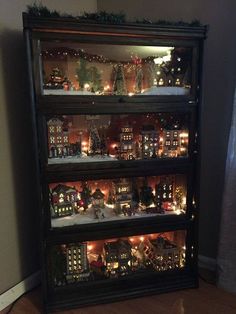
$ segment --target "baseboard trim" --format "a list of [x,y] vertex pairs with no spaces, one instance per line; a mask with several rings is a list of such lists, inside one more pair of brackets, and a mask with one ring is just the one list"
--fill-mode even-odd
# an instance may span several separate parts
[[216,259],[207,257],[208,256],[199,255],[198,258],[198,264],[200,268],[206,269],[212,271],[216,271],[217,264]]
[[0,296],[0,311],[4,309],[18,299],[20,296],[29,291],[35,287],[40,284],[41,279],[41,275],[39,270],[30,276],[26,278],[22,281],[13,287],[2,294]]

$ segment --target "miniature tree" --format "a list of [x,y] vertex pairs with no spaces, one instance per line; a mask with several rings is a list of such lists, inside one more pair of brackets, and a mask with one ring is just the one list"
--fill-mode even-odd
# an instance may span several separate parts
[[118,95],[123,95],[127,94],[126,84],[125,79],[124,70],[122,64],[117,64],[114,68],[115,73],[114,80],[113,88],[113,92]]
[[66,257],[63,253],[60,247],[61,246],[54,246],[51,250],[50,258],[49,263],[50,263],[49,267],[51,271],[51,273],[52,279],[54,284],[58,286],[65,284],[66,263]]
[[81,90],[82,89],[83,89],[85,84],[88,83],[88,84],[90,83],[91,75],[88,68],[87,67],[87,61],[82,58],[81,58],[79,62],[79,66],[76,70],[76,73]]
[[100,149],[101,155],[105,155],[107,151],[107,147],[105,134],[102,134],[100,142]]
[[139,65],[136,67],[135,78],[135,92],[137,93],[141,93],[143,80],[143,72],[142,67],[143,66]]
[[147,178],[145,178],[142,186],[140,192],[140,198],[141,204],[145,206],[146,207],[150,206],[153,202],[154,200],[153,189],[149,186],[148,185]]
[[184,196],[184,192],[182,187],[181,186],[177,186],[179,187],[176,187],[175,192],[175,199],[177,206],[181,207],[182,205],[183,198]]
[[89,77],[89,81],[91,88],[92,91],[94,92],[101,91],[102,87],[102,84],[101,75],[97,68],[94,66],[93,66],[89,68],[89,74],[88,72]]
[[87,186],[87,182],[83,182],[82,185],[82,191],[80,192],[81,198],[81,205],[84,209],[84,211],[86,211],[91,200],[91,191],[88,185]]
[[93,155],[101,151],[101,140],[96,126],[92,123],[90,127],[89,140],[89,152],[92,156]]
[[52,74],[51,72],[50,77],[49,79],[45,85],[44,88],[57,89],[63,89],[65,83],[69,84],[70,83],[66,77],[62,75],[62,73],[60,69],[56,67],[52,69]]

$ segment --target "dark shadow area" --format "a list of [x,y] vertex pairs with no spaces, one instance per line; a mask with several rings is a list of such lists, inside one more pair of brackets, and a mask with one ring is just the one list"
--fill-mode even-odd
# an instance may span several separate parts
[[[14,197],[16,205],[15,211],[15,215],[17,219],[17,230],[18,238],[17,243],[20,252],[19,261],[14,261],[20,263],[22,280],[39,269],[39,207],[36,182],[36,156],[35,156],[30,103],[28,78],[25,48],[23,38],[23,32],[14,31],[6,29],[0,34],[0,39],[2,52],[3,76],[3,82],[6,95],[7,121],[10,143],[11,157],[11,161],[14,183],[14,190],[9,192],[9,196]],[[6,235],[11,242],[11,229]],[[10,255],[7,259],[11,259]],[[9,214],[14,216],[14,213]]]

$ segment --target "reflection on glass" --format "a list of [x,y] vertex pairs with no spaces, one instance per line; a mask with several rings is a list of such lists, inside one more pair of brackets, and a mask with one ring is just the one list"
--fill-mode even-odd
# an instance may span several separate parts
[[97,223],[115,220],[119,220],[135,218],[150,217],[160,215],[177,215],[184,214],[186,210],[186,177],[183,175],[168,175],[166,176],[156,176],[99,180],[82,181],[78,182],[56,183],[50,184],[50,197],[51,223],[52,227],[61,227],[79,224]]
[[63,163],[97,162],[123,160],[130,160],[151,159],[169,157],[173,158],[180,157],[186,157],[188,153],[188,114],[149,113],[149,114],[84,115],[64,116],[50,117],[47,122],[48,132],[48,164]]
[[152,46],[137,46],[102,44],[58,42],[51,42],[41,41],[41,54],[43,70],[43,91],[45,95],[63,95],[126,95],[130,96],[137,95],[185,95],[189,94],[191,86],[191,66],[192,52],[191,48]]
[[55,246],[50,250],[49,263],[52,286],[64,286],[88,281],[114,279],[125,276],[129,276],[135,273],[144,273],[148,271],[159,272],[170,271],[174,269],[182,269],[185,265],[185,239],[186,235],[185,231],[176,231],[172,232],[167,232],[159,234],[148,234],[123,238],[104,240],[89,242],[72,243]]

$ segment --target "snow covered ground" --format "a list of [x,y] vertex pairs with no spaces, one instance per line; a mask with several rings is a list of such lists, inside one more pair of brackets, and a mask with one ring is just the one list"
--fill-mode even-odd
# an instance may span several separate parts
[[[75,214],[71,216],[64,217],[53,219],[51,220],[51,224],[53,228],[63,227],[83,224],[94,223],[100,223],[104,222],[121,220],[125,220],[129,219],[130,220],[138,218],[151,217],[169,215],[177,215],[177,212],[171,211],[166,211],[165,214],[155,214],[157,213],[150,214],[140,211],[134,215],[130,216],[125,216],[122,214],[117,216],[111,207],[105,206],[105,207],[102,211],[105,217],[106,218],[95,219],[94,210],[91,206],[86,211],[86,213],[81,212],[80,214]],[[180,214],[179,211],[178,214]]]
[[162,87],[152,86],[151,88],[144,90],[144,92],[138,95],[188,95],[190,90],[189,88],[179,87]]
[[94,95],[96,94],[88,91],[67,91],[63,89],[44,89],[43,92],[44,95]]
[[48,160],[48,164],[61,164],[72,163],[97,162],[102,162],[113,161],[117,160],[117,158],[110,156],[97,155],[93,156],[81,155],[83,156],[70,156],[59,158],[49,158]]
[[[160,86],[162,87],[157,86],[153,86],[136,95],[188,95],[190,91],[190,89],[189,88],[174,86],[173,87],[169,86]],[[44,95],[75,95],[80,96],[84,95],[89,96],[97,96],[96,94],[89,91],[67,91],[63,89],[44,89],[43,91]]]

